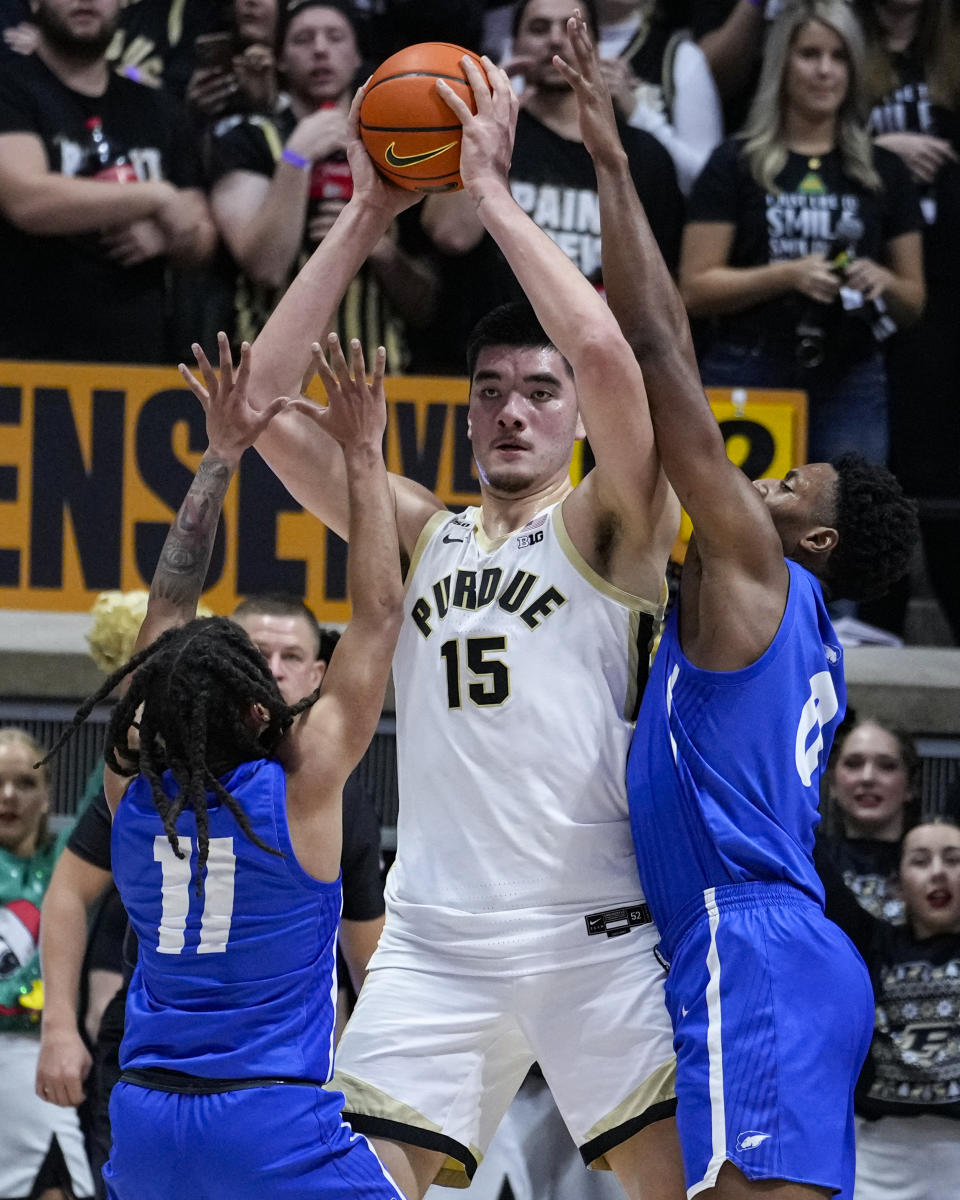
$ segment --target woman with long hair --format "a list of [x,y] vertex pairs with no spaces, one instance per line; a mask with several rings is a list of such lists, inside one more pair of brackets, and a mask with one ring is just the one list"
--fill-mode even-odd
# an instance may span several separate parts
[[908,831],[902,842],[897,882],[905,907],[905,924],[894,926],[867,913],[834,873],[825,873],[827,913],[853,940],[870,970],[876,1001],[876,1031],[855,1094],[857,1134],[857,1173],[853,1200],[943,1200],[956,1194],[960,1172],[960,895],[960,833],[955,814],[925,820]]
[[353,341],[349,366],[331,334],[331,365],[316,348],[314,361],[328,393],[327,408],[296,400],[341,446],[350,504],[348,578],[353,613],[320,686],[292,704],[284,701],[267,661],[238,624],[221,617],[183,621],[184,595],[196,602],[195,580],[204,578],[225,493],[243,453],[285,401],[255,414],[245,399],[251,351],[244,343],[239,373],[234,375],[227,338],[220,334],[220,380],[195,346],[204,383],[181,370],[206,408],[209,447],[163,548],[135,651],[77,711],[73,728],[120,682],[129,682],[112,714],[106,735],[104,789],[113,817],[113,873],[139,945],[137,964],[128,991],[120,1077],[110,1102],[113,1149],[103,1172],[110,1200],[169,1200],[170,1196],[260,1197],[403,1200],[369,1145],[342,1122],[342,1095],[325,1087],[332,1076],[336,993],[335,949],[341,906],[342,787],[375,732],[402,614],[403,586],[382,445],[386,419],[383,349],[379,351],[372,385],[367,385],[359,342]]
[[901,159],[872,143],[862,115],[863,40],[854,12],[844,0],[797,0],[782,11],[771,27],[757,93],[743,133],[719,146],[694,187],[681,258],[680,284],[691,316],[716,318],[716,337],[701,363],[705,385],[798,388],[808,393],[809,461],[829,460],[854,449],[875,463],[887,460],[888,414],[882,343],[892,330],[916,320],[923,304],[919,203]]
[[92,1196],[94,1191],[76,1108],[60,1107],[33,1091],[39,1053],[43,1000],[38,944],[41,904],[56,861],[66,841],[67,831],[56,837],[50,830],[51,782],[47,768],[34,766],[46,752],[25,729],[7,727],[0,729],[0,1064],[0,1196],[62,1200]]
[[898,924],[904,920],[903,901],[896,884],[902,838],[917,819],[919,775],[919,759],[913,740],[907,733],[883,721],[867,716],[850,721],[837,734],[826,777],[827,788],[839,832],[818,838],[816,857],[827,854],[863,907],[873,915]]

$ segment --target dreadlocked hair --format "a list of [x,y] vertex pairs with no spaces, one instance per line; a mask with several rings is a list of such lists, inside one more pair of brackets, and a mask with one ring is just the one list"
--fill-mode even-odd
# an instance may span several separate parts
[[[43,760],[49,761],[104,698],[128,675],[132,675],[129,688],[116,704],[108,725],[103,756],[109,768],[121,776],[144,775],[174,854],[185,859],[176,831],[177,820],[188,806],[196,816],[198,852],[197,891],[200,895],[209,846],[208,792],[212,792],[228,807],[246,837],[270,854],[281,855],[256,835],[242,806],[222,785],[218,778],[242,763],[269,755],[297,715],[315,703],[320,688],[293,705],[285,704],[265,659],[240,626],[224,617],[197,619],[166,632],[110,675],[96,692],[79,706],[71,723]],[[258,731],[250,725],[250,709],[255,703],[266,713],[267,724]],[[128,746],[128,735],[140,705],[139,750]],[[169,769],[178,787],[172,800],[163,789],[162,776]]]
[[831,463],[837,472],[836,519],[838,541],[829,558],[825,578],[833,597],[863,600],[883,596],[894,583],[906,574],[919,536],[919,527],[916,502],[905,496],[897,479],[885,467],[867,462],[862,456],[850,453],[842,456]]

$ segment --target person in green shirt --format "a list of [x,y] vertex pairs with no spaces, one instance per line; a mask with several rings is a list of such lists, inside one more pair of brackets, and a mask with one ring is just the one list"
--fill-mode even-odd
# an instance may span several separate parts
[[34,1094],[34,1080],[40,1043],[39,1031],[43,999],[38,948],[41,903],[55,863],[70,831],[54,836],[49,827],[50,789],[46,770],[33,768],[46,751],[25,730],[8,727],[0,729],[0,1057],[4,1065],[0,1087],[0,1196],[60,1200],[92,1196],[93,1185],[76,1110],[57,1106]]

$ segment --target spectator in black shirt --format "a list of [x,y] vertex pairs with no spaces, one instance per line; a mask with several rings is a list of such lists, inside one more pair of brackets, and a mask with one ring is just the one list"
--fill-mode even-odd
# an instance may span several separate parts
[[37,0],[34,16],[42,35],[36,54],[5,61],[0,78],[0,258],[4,265],[4,284],[0,298],[0,357],[161,363],[176,357],[165,341],[165,270],[170,263],[198,264],[211,254],[216,235],[199,182],[199,160],[177,105],[161,92],[112,73],[105,56],[116,25],[121,0],[91,0],[81,9],[67,0]]
[[900,867],[900,884],[906,911],[906,924],[898,927],[869,916],[831,870],[821,868],[827,895],[827,914],[850,935],[870,970],[876,1001],[876,1027],[870,1051],[856,1088],[857,1138],[857,1173],[854,1200],[944,1200],[955,1195],[960,1177],[960,893],[960,828],[948,817],[916,825],[904,838]]
[[[345,152],[348,112],[361,57],[352,16],[344,0],[295,0],[287,7],[278,35],[278,69],[290,96],[267,114],[232,114],[214,124],[211,154],[211,203],[216,224],[236,264],[235,341],[255,338],[282,292],[315,247],[326,236],[353,191]],[[342,344],[359,337],[367,360],[373,362],[378,344],[386,346],[389,369],[401,372],[405,361],[404,326],[407,321],[427,323],[432,310],[434,277],[425,262],[406,253],[393,235],[382,238],[357,275],[338,313],[337,328]]]
[[[581,138],[575,94],[551,62],[554,55],[572,56],[565,25],[574,7],[572,0],[528,0],[516,6],[513,16],[513,60],[506,70],[522,71],[525,83],[517,125],[509,178],[514,199],[598,288],[602,287],[599,203],[594,167]],[[422,206],[421,227],[441,256],[442,292],[436,311],[441,331],[430,330],[430,341],[442,352],[459,345],[477,320],[495,305],[521,298],[521,292],[501,253],[478,220],[473,203],[464,191],[430,196]],[[685,206],[670,153],[652,134],[619,121],[618,126],[633,178],[663,256],[671,270],[676,270]],[[580,5],[592,34],[596,33],[596,5],[593,0]],[[463,368],[458,358],[441,363],[441,370],[459,373]]]
[[888,413],[881,341],[892,329],[917,319],[924,299],[918,200],[902,160],[872,143],[860,116],[863,59],[862,38],[851,8],[842,0],[801,0],[781,13],[770,33],[759,90],[743,135],[718,146],[693,190],[681,261],[681,289],[692,317],[717,317],[717,338],[700,365],[705,385],[796,388],[808,393],[808,461],[829,461],[848,451],[859,451],[871,462],[884,463],[888,452]]
[[903,901],[896,884],[902,838],[916,820],[919,761],[915,746],[907,734],[869,717],[850,722],[837,736],[827,774],[828,791],[842,832],[836,836],[822,836],[818,842],[818,854],[828,855],[861,905],[872,915],[900,925],[904,919]]

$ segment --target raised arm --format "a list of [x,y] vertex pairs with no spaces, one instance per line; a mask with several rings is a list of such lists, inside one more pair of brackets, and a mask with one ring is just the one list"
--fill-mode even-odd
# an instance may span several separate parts
[[598,69],[595,51],[582,19],[571,18],[570,35],[577,61],[576,68],[562,63],[563,72],[575,89],[580,109],[582,131],[597,172],[600,201],[604,282],[608,300],[643,370],[658,448],[665,472],[694,523],[701,558],[717,555],[729,559],[761,579],[784,579],[782,547],[757,491],[727,457],[721,432],[706,399],[699,376],[686,311],[653,236],[631,178],[615,124],[612,106]]
[[484,226],[496,240],[549,337],[573,368],[581,416],[598,467],[578,490],[577,502],[588,508],[593,520],[614,517],[640,573],[644,595],[656,591],[669,546],[675,536],[677,513],[659,467],[641,371],[612,314],[594,288],[557,244],[530,219],[512,197],[507,176],[518,102],[506,74],[484,58],[490,89],[475,64],[466,58],[462,62],[473,86],[477,115],[441,80],[437,90],[464,125],[460,174]]
[[[208,445],[196,474],[167,535],[151,583],[146,615],[139,631],[133,653],[149,645],[167,629],[186,623],[194,617],[207,571],[224,498],[244,452],[287,401],[284,397],[275,398],[267,408],[255,413],[244,401],[250,373],[251,349],[246,343],[242,346],[239,371],[234,371],[227,337],[223,332],[218,335],[220,358],[219,380],[199,345],[194,347],[202,383],[181,363],[180,371],[205,408]],[[105,768],[104,788],[110,808],[115,811],[129,780]]]
[[403,587],[394,521],[394,503],[382,454],[382,440],[386,425],[386,406],[383,386],[385,351],[379,348],[371,385],[366,382],[361,346],[355,338],[351,343],[349,367],[335,333],[329,335],[330,363],[316,346],[316,365],[330,401],[325,409],[304,400],[296,402],[306,417],[342,448],[349,508],[348,588],[351,600],[351,619],[332,656],[324,680],[320,698],[288,735],[281,753],[288,771],[288,798],[298,810],[340,796],[344,782],[368,746],[377,726],[403,612]]
[[[290,286],[256,340],[248,395],[255,408],[265,407],[276,395],[296,395],[311,360],[310,346],[330,328],[338,306],[352,279],[400,212],[418,200],[418,195],[390,185],[377,173],[357,134],[360,91],[351,107],[348,155],[354,186],[353,195],[326,236]],[[282,413],[257,440],[257,450],[296,499],[342,537],[348,535],[347,482],[339,445],[300,410]],[[402,545],[410,551],[427,519],[442,504],[425,489],[394,476],[390,484],[396,499],[396,524]]]

